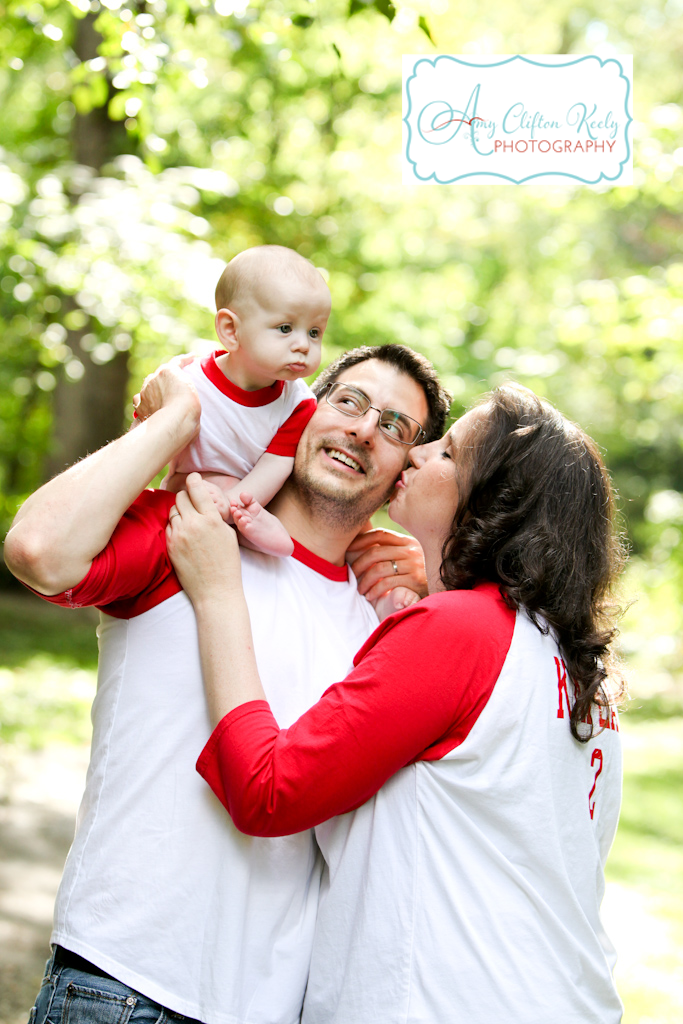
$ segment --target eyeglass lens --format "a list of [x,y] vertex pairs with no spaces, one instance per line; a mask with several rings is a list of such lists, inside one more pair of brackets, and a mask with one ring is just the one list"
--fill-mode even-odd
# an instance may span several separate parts
[[[405,444],[412,444],[418,437],[422,429],[419,423],[401,412],[390,409],[380,410],[379,427],[386,436]],[[336,381],[327,392],[327,401],[341,412],[354,417],[359,417],[365,414],[371,406],[369,399],[360,390]]]

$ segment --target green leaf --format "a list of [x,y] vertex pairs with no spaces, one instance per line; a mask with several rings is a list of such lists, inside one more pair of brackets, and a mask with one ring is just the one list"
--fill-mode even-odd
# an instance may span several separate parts
[[396,14],[396,6],[388,0],[374,0],[374,6],[377,11],[382,14],[391,22],[392,22]]
[[425,34],[433,45],[436,45],[435,41],[433,37],[428,24],[424,16],[420,16],[418,23],[419,27]]
[[79,115],[86,115],[92,110],[93,104],[93,99],[91,90],[87,84],[79,84],[72,91],[71,99]]
[[92,106],[98,108],[103,107],[107,102],[109,95],[109,86],[106,78],[102,75],[98,75],[90,79],[89,85],[92,97]]
[[111,120],[116,121],[121,121],[126,117],[125,108],[125,104],[131,93],[121,93],[123,92],[114,94],[108,106],[108,115]]
[[313,24],[315,19],[313,17],[304,15],[296,15],[292,17],[292,24],[298,27],[303,28],[308,28]]

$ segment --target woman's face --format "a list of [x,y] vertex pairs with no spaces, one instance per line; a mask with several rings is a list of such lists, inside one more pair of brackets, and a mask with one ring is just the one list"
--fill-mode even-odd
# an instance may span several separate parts
[[389,506],[390,517],[411,532],[421,543],[423,547],[438,545],[439,552],[450,530],[455,510],[461,494],[467,483],[469,459],[468,448],[476,424],[485,416],[485,409],[481,407],[467,413],[459,419],[440,440],[411,449],[409,460],[410,464],[396,484],[396,490]]

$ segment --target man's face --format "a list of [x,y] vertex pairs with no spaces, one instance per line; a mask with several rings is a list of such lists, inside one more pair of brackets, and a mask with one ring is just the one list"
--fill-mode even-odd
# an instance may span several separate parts
[[[378,430],[378,412],[372,409],[358,419],[348,416],[331,406],[322,396],[317,410],[303,434],[297,450],[292,482],[311,505],[324,502],[327,515],[339,522],[361,524],[390,497],[396,481],[406,464],[410,448],[387,437]],[[390,408],[404,413],[422,424],[426,422],[429,408],[423,390],[412,378],[377,360],[370,359],[346,370],[339,375],[338,380],[355,386],[365,393],[377,409]]]

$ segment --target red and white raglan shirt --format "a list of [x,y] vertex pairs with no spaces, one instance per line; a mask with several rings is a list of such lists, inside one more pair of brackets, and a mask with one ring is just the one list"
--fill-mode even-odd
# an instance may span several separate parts
[[169,472],[217,472],[243,479],[264,453],[293,457],[302,432],[315,411],[317,403],[312,391],[303,380],[276,381],[271,386],[253,391],[246,391],[233,384],[217,366],[216,358],[226,353],[217,350],[207,358],[194,361],[183,369],[196,387],[201,403],[200,433],[171,463]]
[[326,862],[302,1024],[502,1024],[617,1024],[623,1011],[611,976],[615,955],[600,923],[604,863],[615,833],[621,795],[621,752],[615,711],[595,711],[594,737],[585,745],[573,739],[568,723],[574,692],[553,635],[542,635],[523,610],[512,612],[492,583],[471,590],[438,593],[385,620],[356,655],[354,672],[328,689],[318,703],[293,725],[280,729],[265,701],[252,701],[233,710],[218,724],[197,765],[242,831],[263,836],[285,834],[316,825],[316,836]]
[[[293,1024],[298,1022],[308,974],[319,892],[320,859],[310,830],[282,838],[250,838],[238,833],[221,805],[195,771],[195,762],[211,731],[204,695],[194,613],[171,568],[166,551],[165,529],[174,494],[146,490],[126,513],[109,543],[80,585],[50,601],[75,607],[92,603],[101,608],[99,676],[94,706],[92,755],[74,840],[57,897],[52,941],[77,953],[126,984],[172,1010],[210,1024]],[[278,558],[243,549],[242,574],[260,672],[275,714],[285,727],[294,722],[320,696],[324,688],[351,669],[353,655],[378,624],[372,607],[357,591],[353,574],[312,554],[296,543],[293,557]]]

